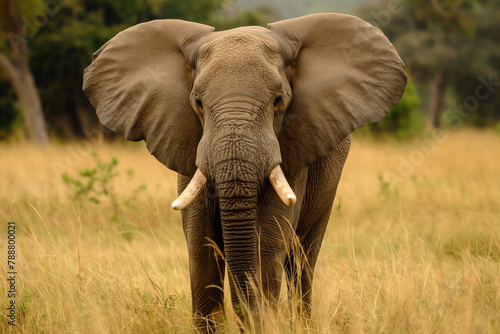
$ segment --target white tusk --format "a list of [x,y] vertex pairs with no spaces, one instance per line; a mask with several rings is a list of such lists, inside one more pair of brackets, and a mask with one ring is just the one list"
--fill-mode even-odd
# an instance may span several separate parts
[[280,165],[277,165],[272,171],[270,175],[270,181],[273,187],[280,198],[287,206],[293,206],[296,202],[296,196],[291,188],[284,175]]
[[186,208],[201,192],[205,187],[207,180],[199,168],[198,168],[193,177],[188,185],[181,194],[172,204],[172,208],[176,210],[182,210]]

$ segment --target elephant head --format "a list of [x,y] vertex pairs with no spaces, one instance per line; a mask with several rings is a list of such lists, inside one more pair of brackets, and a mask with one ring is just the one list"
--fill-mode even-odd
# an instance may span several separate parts
[[85,71],[83,89],[96,109],[100,120],[105,126],[133,141],[146,140],[148,150],[167,167],[183,175],[194,176],[190,184],[174,204],[174,208],[184,209],[203,188],[207,179],[215,184],[220,208],[226,260],[235,282],[244,283],[257,269],[257,238],[255,228],[259,193],[269,178],[285,205],[294,205],[295,197],[284,176],[293,175],[328,153],[355,129],[381,119],[401,98],[406,84],[403,64],[395,49],[380,30],[353,16],[337,14],[316,14],[269,24],[268,29],[261,27],[245,27],[219,32],[208,26],[179,20],[158,20],[137,25],[118,34],[95,53],[92,64]]

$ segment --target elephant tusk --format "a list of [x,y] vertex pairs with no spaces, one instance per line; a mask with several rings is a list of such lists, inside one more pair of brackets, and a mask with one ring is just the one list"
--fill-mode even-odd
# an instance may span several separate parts
[[270,181],[273,187],[278,195],[285,205],[289,206],[293,206],[296,202],[296,196],[291,188],[284,175],[280,165],[277,165],[272,171],[270,175]]
[[206,177],[203,174],[198,168],[193,177],[188,185],[181,194],[172,204],[172,208],[175,210],[182,210],[186,208],[201,192],[205,188],[207,181]]

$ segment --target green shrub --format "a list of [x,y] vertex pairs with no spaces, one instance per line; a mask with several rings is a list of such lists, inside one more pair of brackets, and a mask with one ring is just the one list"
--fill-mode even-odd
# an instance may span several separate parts
[[[120,205],[131,207],[133,202],[138,194],[147,187],[141,184],[136,190],[135,188],[130,196],[118,195],[114,188],[114,184],[119,174],[116,170],[118,163],[118,159],[113,156],[110,162],[102,161],[95,152],[91,152],[95,162],[95,167],[86,168],[79,171],[77,177],[70,176],[67,172],[61,175],[63,181],[71,190],[74,199],[82,201],[86,201],[98,204],[104,200],[108,200],[113,209],[112,221],[120,221]],[[126,174],[130,180],[133,176],[135,171],[129,169]]]
[[86,168],[79,171],[80,178],[73,178],[67,173],[62,174],[62,178],[65,184],[72,189],[74,198],[79,199],[85,199],[99,204],[103,198],[108,197],[115,207],[117,204],[117,195],[113,189],[111,181],[119,174],[114,170],[118,164],[118,161],[114,156],[109,163],[102,161],[98,158],[97,154],[93,152],[92,155],[96,163],[96,166],[92,168]]
[[367,127],[367,131],[374,136],[378,136],[389,135],[401,140],[410,138],[422,132],[425,127],[425,117],[419,112],[420,100],[419,96],[413,83],[408,78],[408,83],[405,91],[400,101],[382,120],[372,124]]
[[500,134],[500,122],[498,122],[494,127],[495,131]]

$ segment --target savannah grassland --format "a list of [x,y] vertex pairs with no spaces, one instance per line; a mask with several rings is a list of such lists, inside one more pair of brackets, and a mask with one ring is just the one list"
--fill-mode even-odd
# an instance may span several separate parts
[[[464,130],[445,134],[443,139],[420,152],[425,139],[404,143],[371,141],[365,138],[355,138],[343,175],[316,270],[312,322],[308,327],[290,311],[284,292],[277,316],[266,312],[268,333],[500,333],[500,137],[498,133]],[[54,144],[42,150],[24,142],[0,143],[0,271],[0,332],[39,333],[187,333],[191,329],[188,260],[180,214],[169,207],[176,194],[176,175],[165,168],[148,153],[143,144],[97,143]],[[116,156],[119,175],[110,181],[112,195],[102,196],[99,204],[84,198],[75,200],[74,193],[63,181],[60,174],[64,171],[77,179],[79,171],[96,164],[89,150],[93,149],[104,162]],[[17,318],[15,327],[7,325],[7,221],[16,221]],[[238,333],[235,317],[229,309],[225,331]],[[142,184],[147,186],[145,190],[136,191]]]

